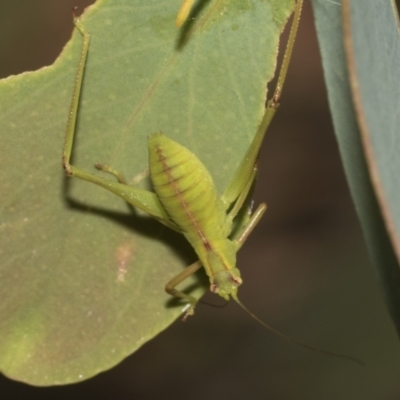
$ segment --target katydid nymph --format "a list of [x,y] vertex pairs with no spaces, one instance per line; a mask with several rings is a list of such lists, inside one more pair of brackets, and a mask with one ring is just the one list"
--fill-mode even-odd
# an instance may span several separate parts
[[[278,107],[299,23],[303,0],[297,0],[290,35],[274,94],[267,104],[264,115],[254,138],[222,196],[218,196],[212,177],[200,160],[187,149],[161,133],[153,133],[148,140],[149,164],[149,175],[155,192],[147,191],[127,184],[121,174],[108,166],[96,164],[96,168],[113,175],[117,180],[104,178],[81,169],[70,163],[75,133],[75,128],[80,96],[89,44],[89,36],[79,18],[74,15],[74,24],[83,37],[82,48],[68,120],[62,161],[66,174],[99,185],[119,196],[131,205],[144,211],[169,228],[184,235],[195,251],[199,260],[188,267],[166,284],[165,291],[175,297],[182,299],[186,304],[183,310],[184,318],[193,315],[198,299],[175,288],[203,266],[210,280],[210,290],[226,300],[231,298],[263,326],[278,335],[289,341],[319,352],[359,362],[354,358],[320,350],[294,340],[272,328],[249,311],[239,300],[237,294],[238,288],[242,283],[240,272],[236,265],[236,254],[260,220],[266,209],[266,204],[261,204],[254,212],[248,209],[245,218],[241,219],[240,226],[235,228],[236,235],[232,236],[232,228],[235,218],[244,207],[248,208],[248,197],[256,177],[259,152],[266,131]],[[182,7],[191,8],[193,1],[184,0]]]

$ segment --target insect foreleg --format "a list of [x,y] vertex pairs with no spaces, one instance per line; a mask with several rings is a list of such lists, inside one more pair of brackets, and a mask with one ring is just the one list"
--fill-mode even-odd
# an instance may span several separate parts
[[242,208],[243,205],[248,197],[255,180],[257,173],[258,169],[258,165],[256,163],[253,168],[252,172],[243,189],[232,208],[228,213],[227,217],[229,220],[233,220],[237,215]]
[[[258,168],[257,164],[255,164],[252,173],[250,177],[247,181],[245,186],[231,209],[227,211],[225,227],[226,236],[235,235],[237,231],[248,222],[251,215],[250,205],[251,200],[251,196],[253,192],[255,180],[257,173]],[[226,203],[225,206],[229,205],[229,203]],[[235,217],[237,219],[234,221]]]
[[194,273],[202,267],[201,261],[197,261],[191,265],[186,268],[176,276],[167,283],[165,287],[165,291],[172,296],[180,298],[188,302],[183,310],[184,314],[183,321],[189,316],[193,315],[195,307],[198,301],[197,299],[193,297],[175,289],[176,286],[185,280]]
[[261,219],[267,208],[267,206],[265,203],[261,203],[257,208],[255,212],[252,214],[250,218],[243,227],[240,231],[240,233],[236,239],[234,239],[234,243],[235,243],[237,247],[237,251],[240,249],[249,236],[257,225]]

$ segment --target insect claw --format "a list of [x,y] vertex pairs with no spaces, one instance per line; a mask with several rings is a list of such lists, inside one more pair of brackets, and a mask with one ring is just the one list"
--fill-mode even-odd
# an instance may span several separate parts
[[186,321],[186,320],[189,316],[193,316],[194,314],[194,307],[191,303],[187,303],[182,310],[182,313],[185,315],[182,317],[182,321]]
[[71,11],[74,19],[78,18],[77,17],[76,12],[79,7],[78,6],[74,6]]

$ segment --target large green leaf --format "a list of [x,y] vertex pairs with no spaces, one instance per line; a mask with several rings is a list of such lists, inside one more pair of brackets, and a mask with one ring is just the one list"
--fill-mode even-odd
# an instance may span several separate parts
[[[0,185],[2,194],[0,272],[0,369],[10,377],[37,385],[59,384],[79,381],[113,366],[174,321],[181,312],[181,305],[170,301],[164,290],[165,283],[196,257],[181,237],[140,213],[133,213],[123,201],[104,190],[88,183],[64,178],[61,166],[61,149],[81,43],[81,36],[76,31],[72,40],[54,65],[36,72],[8,78],[0,82],[1,117],[0,122],[2,136]],[[174,19],[181,1],[99,0],[84,16],[83,23],[91,35],[91,45],[84,82],[74,163],[92,172],[95,161],[113,165],[130,179],[145,171],[147,162],[146,139],[150,133],[161,130],[196,153],[210,170],[220,191],[225,187],[255,132],[263,110],[266,84],[274,72],[278,38],[293,6],[293,0],[225,0],[201,1],[195,12],[195,17],[181,34],[174,26]],[[198,296],[205,290],[194,278]]]
[[[384,289],[387,304],[397,329],[400,334],[400,273],[398,261],[400,254],[400,167],[399,104],[400,44],[395,5],[390,1],[366,0],[361,8],[358,1],[344,1],[336,6],[323,0],[314,0],[313,4],[332,114],[342,159],[353,198],[372,260]],[[348,68],[346,62],[344,40],[347,44]],[[345,37],[343,37],[342,14],[345,22]]]

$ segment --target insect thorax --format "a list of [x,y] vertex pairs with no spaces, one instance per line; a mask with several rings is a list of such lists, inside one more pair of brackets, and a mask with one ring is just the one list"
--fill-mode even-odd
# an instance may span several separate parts
[[236,248],[230,239],[224,239],[222,240],[210,240],[209,244],[211,248],[199,247],[196,251],[204,267],[206,272],[210,279],[211,285],[210,290],[214,293],[218,294],[225,299],[229,299],[229,295],[236,292],[238,287],[242,282],[240,275],[240,271],[236,268]]

